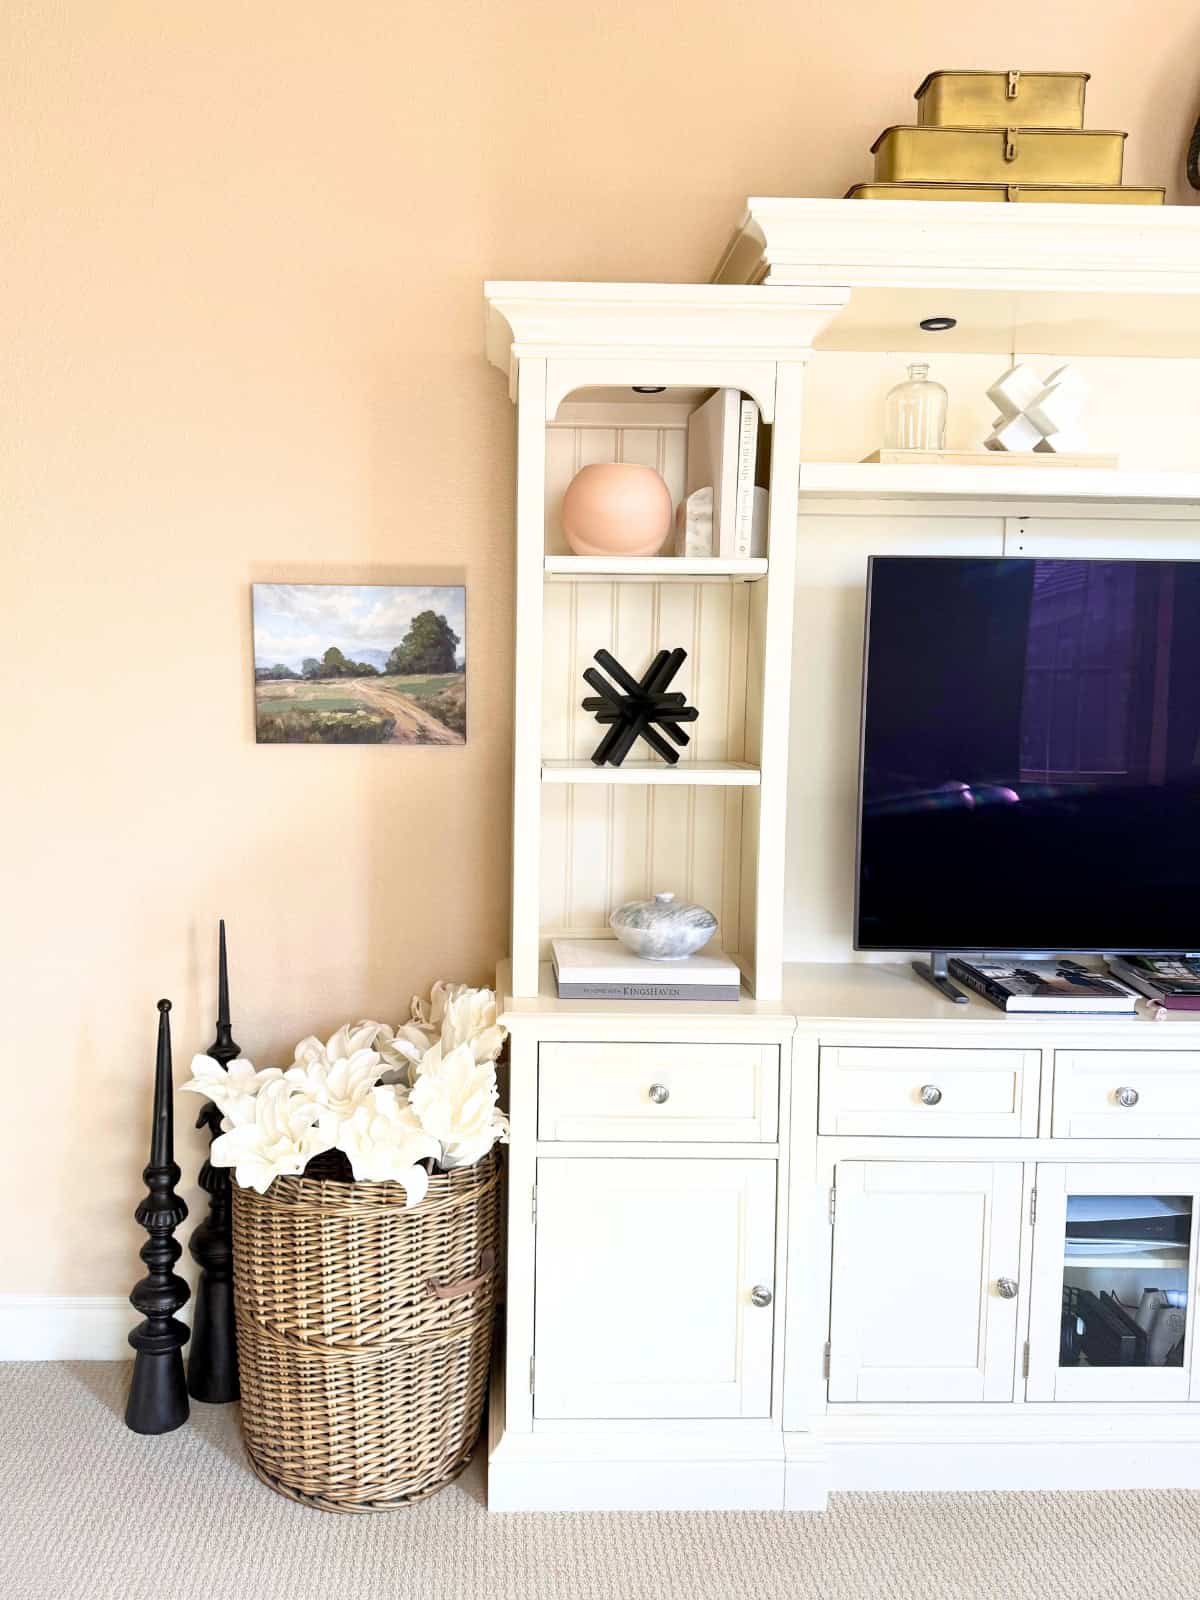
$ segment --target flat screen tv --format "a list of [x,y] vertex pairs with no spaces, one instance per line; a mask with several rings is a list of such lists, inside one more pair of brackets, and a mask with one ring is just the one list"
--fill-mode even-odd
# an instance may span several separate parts
[[1076,953],[1130,951],[1160,953],[1200,950],[1200,561],[876,557],[870,561],[864,677],[855,942],[859,950]]

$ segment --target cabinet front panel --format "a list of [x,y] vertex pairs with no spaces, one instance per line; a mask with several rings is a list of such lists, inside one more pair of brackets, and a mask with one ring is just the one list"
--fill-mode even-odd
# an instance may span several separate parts
[[1200,1138],[1200,1051],[1089,1050],[1085,1051],[1058,1051],[1055,1055],[1053,1134],[1057,1137],[1100,1138]]
[[541,1140],[686,1142],[690,1141],[773,1142],[778,1134],[779,1047],[750,1045],[619,1043],[596,1044],[544,1043],[539,1048],[538,1095],[538,1135]]
[[829,1135],[1036,1137],[1039,1052],[980,1048],[840,1046],[821,1049],[819,1133]]
[[[774,1162],[745,1160],[551,1158],[538,1162],[534,1418],[766,1418],[771,1412],[776,1175]],[[754,1304],[755,1289],[767,1294],[767,1305]]]
[[1194,1398],[1193,1310],[1197,1280],[1196,1217],[1200,1210],[1200,1164],[1113,1162],[1105,1163],[1041,1164],[1037,1166],[1028,1399],[1042,1401],[1176,1402]]
[[846,1162],[837,1166],[829,1384],[829,1400],[854,1402],[1011,1401],[1014,1389],[1022,1172],[1020,1163]]

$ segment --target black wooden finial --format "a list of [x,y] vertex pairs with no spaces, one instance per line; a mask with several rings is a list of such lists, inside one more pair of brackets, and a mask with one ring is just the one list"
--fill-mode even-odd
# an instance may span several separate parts
[[145,1434],[161,1434],[179,1427],[188,1417],[189,1409],[181,1351],[190,1331],[174,1314],[188,1301],[188,1285],[172,1269],[183,1251],[172,1235],[187,1215],[187,1207],[174,1188],[181,1175],[173,1155],[173,1092],[169,1000],[158,1001],[159,1017],[150,1159],[142,1174],[149,1193],[136,1209],[135,1218],[150,1236],[139,1252],[148,1271],[131,1292],[131,1302],[144,1318],[128,1337],[136,1353],[125,1419],[130,1430]]
[[[207,1158],[200,1169],[199,1185],[209,1196],[209,1215],[194,1229],[188,1248],[201,1269],[197,1288],[188,1374],[188,1389],[193,1398],[210,1403],[227,1403],[240,1398],[232,1285],[232,1217],[229,1169],[214,1167]],[[241,1053],[233,1039],[231,1027],[225,927],[223,918],[219,922],[218,981],[218,1012],[215,1040],[206,1053],[224,1068]],[[207,1101],[202,1107],[195,1126],[208,1129],[210,1142],[221,1132],[221,1113],[215,1102]]]

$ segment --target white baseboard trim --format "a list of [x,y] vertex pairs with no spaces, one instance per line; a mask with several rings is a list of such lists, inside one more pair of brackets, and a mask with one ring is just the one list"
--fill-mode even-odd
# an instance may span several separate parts
[[968,1491],[1176,1489],[1200,1489],[1200,1452],[1195,1443],[1152,1439],[1136,1445],[1123,1441],[995,1443],[953,1441],[942,1443],[830,1443],[827,1484],[830,1491]]
[[[0,1296],[0,1361],[52,1361],[59,1360],[112,1361],[133,1359],[127,1336],[138,1319],[127,1299],[114,1296],[49,1296],[10,1294]],[[181,1318],[189,1321],[190,1301]]]

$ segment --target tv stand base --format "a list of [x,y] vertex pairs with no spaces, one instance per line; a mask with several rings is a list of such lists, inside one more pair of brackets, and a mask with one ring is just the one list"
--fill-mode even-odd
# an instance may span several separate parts
[[957,1004],[967,1004],[969,996],[957,988],[948,976],[946,953],[933,951],[928,961],[919,959],[912,961],[911,966],[916,974],[935,988],[945,998]]

